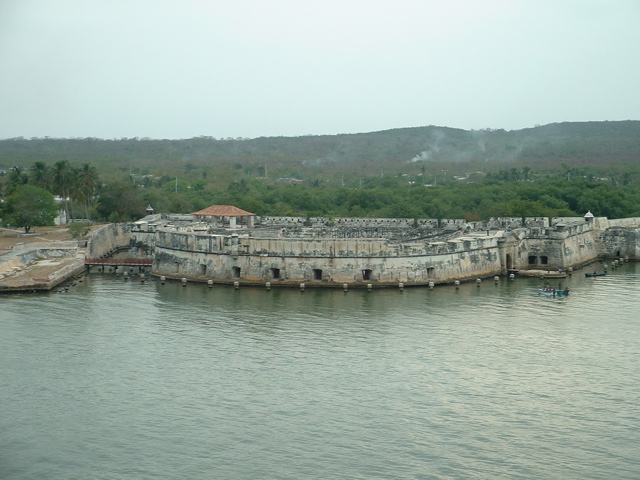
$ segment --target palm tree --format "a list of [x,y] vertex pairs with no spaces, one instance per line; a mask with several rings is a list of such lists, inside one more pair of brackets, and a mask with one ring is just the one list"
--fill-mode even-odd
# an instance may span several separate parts
[[90,210],[95,196],[98,179],[97,169],[88,163],[84,163],[77,172],[77,180],[76,197],[78,201],[82,201],[84,203],[86,219],[90,219]]
[[53,180],[54,192],[62,198],[67,218],[67,223],[69,220],[69,206],[68,202],[72,188],[74,179],[74,173],[72,168],[67,160],[62,160],[55,163],[53,169]]
[[8,180],[7,191],[7,195],[11,194],[18,186],[27,184],[29,180],[27,175],[20,166],[13,166],[11,169]]
[[30,170],[31,172],[31,179],[30,183],[38,187],[51,191],[52,189],[51,175],[51,171],[49,167],[43,162],[39,161],[34,163]]

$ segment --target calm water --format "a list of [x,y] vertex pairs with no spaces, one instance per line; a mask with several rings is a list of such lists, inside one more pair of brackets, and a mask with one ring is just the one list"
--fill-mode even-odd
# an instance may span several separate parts
[[457,291],[451,287],[363,292],[239,289],[207,286],[130,282],[107,275],[92,275],[65,294],[0,296],[0,479],[628,479],[640,477],[640,264],[628,264],[605,277],[586,280],[581,273],[564,282],[573,289],[568,299],[538,296],[535,280],[464,285]]

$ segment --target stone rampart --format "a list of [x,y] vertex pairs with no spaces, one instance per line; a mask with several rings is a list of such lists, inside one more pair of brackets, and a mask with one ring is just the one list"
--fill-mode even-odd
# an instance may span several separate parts
[[457,241],[427,243],[421,242],[393,243],[383,239],[278,239],[260,238],[238,235],[199,235],[168,231],[158,232],[152,273],[169,277],[226,283],[237,281],[254,284],[270,281],[275,285],[296,285],[301,282],[319,286],[338,286],[344,283],[353,284],[393,285],[399,282],[418,285],[449,282],[499,274],[503,271],[498,239],[494,237],[462,238]]
[[436,220],[388,219],[353,219],[337,218],[330,222],[324,217],[309,219],[295,217],[289,222],[284,222],[281,217],[263,217],[271,227],[258,223],[254,228],[222,229],[196,222],[183,222],[169,217],[160,222],[137,222],[130,234],[131,245],[152,249],[154,253],[152,273],[161,276],[222,283],[264,284],[293,286],[303,283],[313,286],[367,285],[386,286],[401,282],[410,285],[422,285],[466,280],[503,274],[522,269],[564,269],[590,263],[602,255],[638,258],[640,241],[636,230],[627,225],[637,225],[637,220],[614,221],[598,218],[586,220],[580,217],[561,219],[551,227],[547,218],[494,218],[487,222],[469,222],[459,219],[443,219],[439,229]]
[[90,258],[101,258],[109,255],[118,250],[129,246],[131,237],[131,227],[129,224],[122,223],[118,224],[112,224],[106,225],[91,233],[87,246],[87,256]]
[[599,253],[601,257],[616,259],[623,258],[634,260],[640,260],[640,227],[636,228],[620,227],[613,227],[601,232],[596,241]]

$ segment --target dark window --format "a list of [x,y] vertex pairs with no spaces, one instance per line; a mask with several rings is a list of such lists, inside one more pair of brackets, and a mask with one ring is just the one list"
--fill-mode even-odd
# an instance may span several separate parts
[[528,262],[530,265],[534,265],[537,264],[537,257],[535,256],[529,256],[528,258]]
[[547,265],[548,263],[548,257],[546,256],[541,256],[540,259],[542,265]]
[[206,264],[200,264],[200,271],[201,275],[206,275],[207,268]]
[[316,280],[322,280],[322,276],[323,272],[321,269],[313,269],[313,279]]
[[427,270],[427,277],[430,278],[435,278],[435,268],[433,267],[428,267]]
[[241,268],[239,267],[233,267],[232,269],[232,273],[233,277],[238,278],[240,277],[241,272]]
[[362,272],[363,280],[371,280],[372,270],[370,269],[364,269]]
[[271,275],[273,279],[279,279],[280,277],[280,269],[278,268],[271,268]]

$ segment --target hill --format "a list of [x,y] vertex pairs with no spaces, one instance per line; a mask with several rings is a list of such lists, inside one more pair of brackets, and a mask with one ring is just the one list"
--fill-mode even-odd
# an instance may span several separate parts
[[466,130],[435,126],[403,128],[367,133],[293,137],[264,137],[252,139],[219,139],[208,137],[174,140],[139,138],[106,139],[90,138],[16,138],[0,140],[0,170],[9,170],[13,165],[27,168],[38,160],[50,164],[63,159],[75,164],[89,162],[104,174],[109,175],[115,172],[149,174],[160,173],[172,175],[198,170],[211,172],[218,166],[232,167],[264,176],[304,178],[341,174],[373,175],[381,171],[393,174],[409,171],[437,172],[446,167],[450,173],[476,168],[489,171],[515,166],[527,166],[538,171],[558,171],[561,164],[623,170],[635,169],[635,163],[640,157],[640,121],[559,123],[518,130]]

